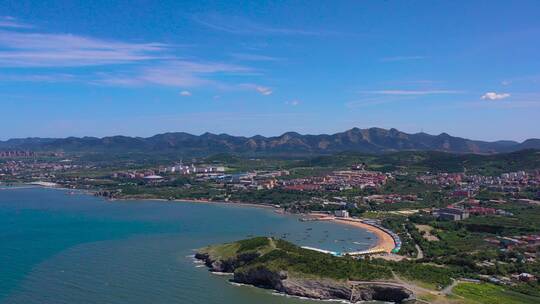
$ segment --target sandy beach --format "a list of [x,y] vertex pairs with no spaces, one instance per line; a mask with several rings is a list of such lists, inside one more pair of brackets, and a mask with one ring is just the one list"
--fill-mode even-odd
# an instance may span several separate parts
[[395,244],[393,239],[391,235],[384,231],[378,228],[362,222],[360,220],[348,218],[332,218],[331,221],[342,224],[348,225],[362,229],[367,230],[375,234],[378,239],[377,243],[375,247],[371,248],[372,250],[381,249],[388,253],[390,253],[395,248]]
[[391,235],[377,227],[362,222],[362,220],[354,218],[340,218],[329,215],[325,213],[314,213],[307,214],[306,218],[310,218],[317,221],[329,221],[340,224],[352,226],[358,228],[369,231],[376,235],[377,239],[377,244],[373,247],[369,250],[384,250],[384,252],[389,253],[395,248],[395,244],[394,240]]

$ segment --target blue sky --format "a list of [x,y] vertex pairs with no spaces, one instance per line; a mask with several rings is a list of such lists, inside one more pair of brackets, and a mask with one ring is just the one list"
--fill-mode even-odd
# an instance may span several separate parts
[[393,127],[406,132],[447,133],[468,138],[488,140],[507,139],[520,140],[540,136],[540,1],[282,1],[111,1],[0,1],[0,139],[34,136],[46,137],[127,135],[146,136],[171,131],[227,133],[235,135],[278,135],[287,131],[316,134],[338,132],[354,127]]

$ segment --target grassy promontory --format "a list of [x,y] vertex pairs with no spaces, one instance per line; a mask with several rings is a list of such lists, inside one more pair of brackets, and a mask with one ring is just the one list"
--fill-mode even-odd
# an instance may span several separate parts
[[303,277],[311,277],[330,278],[338,280],[366,281],[379,280],[384,280],[392,278],[392,272],[389,267],[365,260],[357,260],[347,257],[340,258],[310,250],[302,248],[284,240],[264,237],[257,237],[232,243],[208,247],[201,249],[199,253],[207,253],[212,259],[227,261],[238,260],[238,257],[244,258],[239,267],[235,267],[236,271],[245,271],[248,269],[258,267],[265,267],[273,271],[287,271]]
[[232,281],[276,290],[287,294],[318,299],[335,299],[346,300],[353,303],[363,301],[375,300],[400,303],[419,303],[478,304],[492,304],[494,298],[512,299],[507,303],[537,303],[538,298],[521,294],[487,283],[476,284],[460,281],[464,274],[448,266],[434,265],[417,261],[405,261],[395,262],[378,259],[356,259],[347,256],[338,257],[306,249],[280,239],[264,237],[253,238],[225,244],[208,246],[197,251],[196,257],[204,262],[212,271],[234,273]]
[[413,303],[415,299],[414,293],[406,288],[391,281],[393,276],[392,269],[384,265],[366,260],[357,260],[347,257],[341,258],[301,248],[288,242],[278,239],[263,237],[259,237],[231,243],[203,248],[195,255],[199,259],[204,260],[206,265],[214,271],[234,273],[233,281],[272,289],[292,295],[321,299],[340,299],[354,302],[376,300],[400,303]]

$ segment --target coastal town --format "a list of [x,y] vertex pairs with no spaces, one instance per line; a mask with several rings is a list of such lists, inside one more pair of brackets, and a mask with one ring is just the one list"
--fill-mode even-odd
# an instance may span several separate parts
[[[169,201],[182,201],[250,204],[272,208],[281,213],[296,214],[301,221],[325,221],[369,231],[377,238],[373,247],[360,250],[330,250],[313,246],[303,246],[305,250],[358,260],[379,259],[388,263],[415,263],[419,269],[431,269],[435,265],[439,274],[433,280],[444,287],[449,277],[468,282],[482,282],[533,293],[540,275],[540,226],[540,167],[531,167],[529,163],[524,163],[520,170],[490,172],[482,167],[456,172],[397,163],[391,166],[361,157],[351,157],[344,163],[334,165],[330,156],[328,165],[313,165],[314,160],[247,159],[224,157],[198,158],[154,161],[96,160],[77,154],[5,151],[0,154],[0,186],[26,184],[86,191],[112,201],[123,199],[157,199]],[[409,273],[410,278],[420,277],[423,270],[415,270],[419,273]]]
[[[539,262],[540,231],[537,227],[536,216],[540,216],[540,171],[538,167],[489,175],[475,173],[411,170],[401,165],[394,170],[376,170],[377,164],[351,160],[348,166],[306,167],[303,162],[258,160],[227,161],[205,158],[155,163],[115,163],[87,160],[77,155],[53,154],[41,155],[37,152],[10,152],[0,153],[0,182],[5,185],[23,183],[83,190],[111,199],[147,199],[184,200],[210,202],[246,203],[273,207],[284,212],[299,214],[301,220],[331,221],[368,230],[377,235],[378,243],[371,249],[355,252],[328,252],[338,256],[346,255],[361,259],[368,256],[393,261],[406,260],[457,266],[463,264],[451,256],[468,247],[473,254],[461,257],[470,261],[469,271],[482,273],[470,278],[508,286],[522,286],[521,282],[536,282],[538,274],[534,269]],[[321,248],[310,248],[323,252],[327,251]],[[486,256],[485,251],[494,253]]]

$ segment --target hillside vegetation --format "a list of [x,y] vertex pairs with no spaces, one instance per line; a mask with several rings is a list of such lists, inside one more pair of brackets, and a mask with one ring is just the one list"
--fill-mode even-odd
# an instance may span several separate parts
[[7,141],[0,141],[0,149],[21,149],[37,151],[96,152],[155,152],[159,153],[174,152],[190,155],[207,156],[211,154],[224,152],[257,155],[305,155],[330,154],[347,151],[354,151],[368,153],[376,153],[411,150],[424,151],[434,150],[461,153],[496,153],[516,151],[529,148],[540,148],[540,139],[530,139],[522,143],[507,141],[486,142],[451,136],[445,133],[434,135],[423,133],[410,134],[394,129],[371,128],[367,129],[354,128],[343,132],[332,134],[304,135],[293,132],[288,132],[279,136],[265,137],[260,135],[249,137],[207,133],[198,136],[181,132],[159,134],[148,138],[121,136],[114,136],[99,138],[94,137],[47,138],[12,139]]

